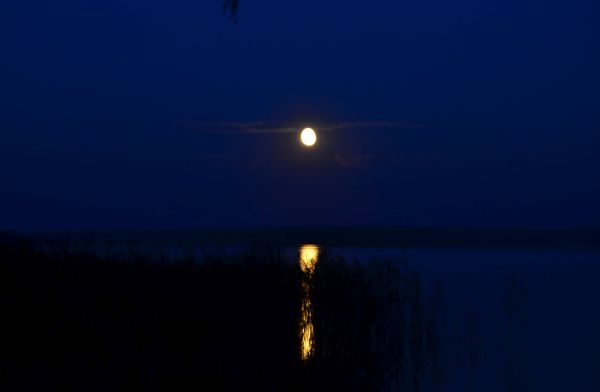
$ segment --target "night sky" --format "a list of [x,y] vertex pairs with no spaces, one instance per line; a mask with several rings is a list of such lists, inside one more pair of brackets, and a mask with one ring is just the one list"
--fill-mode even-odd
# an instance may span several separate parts
[[[593,0],[543,0],[309,1],[241,0],[236,25],[222,12],[219,0],[3,0],[0,4],[0,229],[16,230],[298,226],[413,226],[562,228],[600,226],[600,58],[597,4]],[[312,150],[301,146],[295,133],[243,133],[243,124],[258,122],[267,127],[320,127],[328,124],[361,123],[365,125],[319,133],[319,142]],[[210,127],[225,122],[241,126],[237,132],[222,132]],[[404,126],[379,128],[368,125],[382,121]]]

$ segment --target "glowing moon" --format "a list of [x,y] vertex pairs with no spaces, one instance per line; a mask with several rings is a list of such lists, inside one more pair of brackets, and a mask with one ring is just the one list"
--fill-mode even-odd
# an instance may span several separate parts
[[317,136],[315,132],[312,128],[305,128],[301,133],[300,137],[303,144],[309,147],[314,146],[317,140]]

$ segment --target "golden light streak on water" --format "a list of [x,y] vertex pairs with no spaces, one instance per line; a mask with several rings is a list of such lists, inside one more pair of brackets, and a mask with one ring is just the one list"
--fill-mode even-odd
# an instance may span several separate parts
[[299,329],[301,357],[304,361],[310,359],[314,352],[314,328],[312,320],[312,307],[311,294],[314,276],[314,272],[319,256],[319,247],[315,245],[307,245],[300,246],[300,266],[302,273],[301,282],[302,296],[300,324]]

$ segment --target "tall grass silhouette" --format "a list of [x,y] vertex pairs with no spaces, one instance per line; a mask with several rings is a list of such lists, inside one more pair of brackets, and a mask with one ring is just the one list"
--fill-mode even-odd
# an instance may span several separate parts
[[311,389],[321,387],[325,390],[361,390],[420,391],[433,386],[441,381],[439,353],[441,286],[437,285],[431,297],[425,295],[421,276],[407,267],[406,260],[373,260],[367,263],[351,262],[325,254],[317,266],[315,273],[314,304],[315,334],[315,356],[311,364],[313,373]]
[[395,390],[420,391],[439,374],[439,293],[429,297],[425,295],[421,278],[402,262],[355,263],[323,254],[315,268],[311,287],[314,335],[313,353],[308,360],[304,359],[298,339],[303,291],[301,271],[297,263],[277,248],[256,245],[236,254],[207,254],[199,258],[190,253],[183,260],[153,259],[135,253],[127,256],[99,255],[91,250],[75,250],[66,243],[38,243],[22,240],[0,239],[0,302],[3,321],[0,325],[0,386],[2,390],[91,390],[102,391],[129,390],[162,391],[198,390],[233,391]]

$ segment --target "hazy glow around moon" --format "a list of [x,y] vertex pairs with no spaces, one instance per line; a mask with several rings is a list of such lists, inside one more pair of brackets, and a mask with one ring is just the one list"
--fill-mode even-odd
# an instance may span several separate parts
[[302,131],[301,136],[301,140],[304,145],[308,146],[312,146],[316,143],[317,139],[317,137],[315,131],[311,128],[306,128]]

